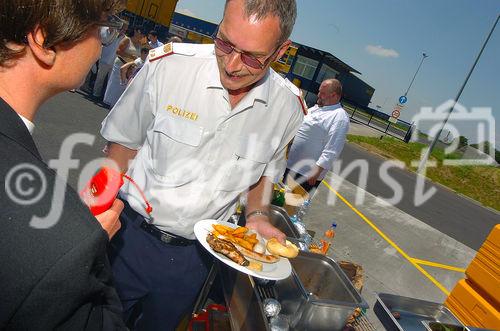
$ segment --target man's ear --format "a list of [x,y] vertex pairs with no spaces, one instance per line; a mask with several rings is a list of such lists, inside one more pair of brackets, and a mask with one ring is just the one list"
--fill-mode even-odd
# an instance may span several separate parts
[[275,59],[275,61],[279,60],[284,54],[288,49],[291,44],[291,40],[288,40],[284,42],[277,53],[277,55]]
[[43,46],[46,38],[45,35],[45,31],[38,25],[33,31],[27,34],[27,42],[29,49],[30,47],[31,52],[36,59],[44,65],[50,67],[54,65],[56,57],[56,51],[52,48],[46,48]]

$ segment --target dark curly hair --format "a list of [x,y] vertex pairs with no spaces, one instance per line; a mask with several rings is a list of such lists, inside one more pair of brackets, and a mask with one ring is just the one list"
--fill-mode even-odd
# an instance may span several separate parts
[[13,49],[8,45],[24,45],[26,36],[38,26],[42,27],[45,37],[44,47],[49,48],[61,43],[79,41],[93,25],[109,14],[113,14],[123,9],[125,5],[125,0],[0,0],[0,64],[4,66],[5,62],[23,54],[25,49],[17,47]]

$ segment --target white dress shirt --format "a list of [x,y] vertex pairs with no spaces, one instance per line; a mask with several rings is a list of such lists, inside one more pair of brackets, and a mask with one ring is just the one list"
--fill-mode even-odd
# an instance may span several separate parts
[[[156,60],[152,56],[160,51],[150,52],[150,58],[139,72],[103,123],[101,133],[105,139],[139,151],[128,172],[144,192],[153,209],[150,221],[159,228],[187,238],[194,238],[193,227],[198,220],[209,219],[227,220],[234,211],[239,195],[264,176],[276,182],[281,176],[286,166],[285,149],[299,127],[303,117],[301,105],[297,97],[299,90],[272,70],[232,110],[229,101],[228,91],[221,85],[213,45],[180,44],[173,44],[175,54]],[[145,212],[143,199],[133,185],[125,183],[120,194],[136,211],[149,218]]]
[[156,48],[160,47],[164,45],[161,41],[157,40],[156,42],[148,41],[149,46],[153,49]]
[[318,165],[324,169],[317,180],[322,180],[331,168],[334,160],[339,156],[344,146],[346,137],[349,127],[349,117],[339,103],[336,104],[322,107],[316,105],[309,109],[308,115],[304,117],[303,123],[294,139],[293,143],[289,152],[289,158],[287,164],[287,168],[304,176],[308,176],[314,164]]
[[25,125],[31,135],[32,135],[35,127],[34,123],[29,120],[21,115],[19,113],[18,115],[21,119]]
[[[102,51],[99,63],[103,63],[109,65],[113,65],[114,62],[117,56],[116,52],[118,48],[120,43],[124,37],[124,35],[118,35],[112,43],[106,46],[102,46]],[[103,31],[100,32],[103,33]]]

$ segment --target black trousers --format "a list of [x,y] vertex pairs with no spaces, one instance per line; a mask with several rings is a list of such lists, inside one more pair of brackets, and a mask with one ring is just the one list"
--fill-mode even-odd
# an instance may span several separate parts
[[123,226],[111,241],[109,252],[116,288],[123,306],[124,320],[131,329],[141,330],[174,330],[185,315],[190,313],[211,266],[212,260],[209,255],[199,243],[187,246],[176,246],[164,243],[144,230],[139,226],[144,219],[125,202],[125,207],[120,217]]
[[288,175],[289,175],[299,184],[311,195],[321,183],[321,181],[316,181],[314,185],[309,185],[307,177],[290,170],[289,168],[286,168],[283,178],[284,183]]

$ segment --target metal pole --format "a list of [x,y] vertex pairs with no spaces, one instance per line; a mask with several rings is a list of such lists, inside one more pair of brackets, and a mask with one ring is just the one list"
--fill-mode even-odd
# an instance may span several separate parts
[[411,81],[409,86],[404,94],[405,98],[406,97],[417,75],[420,69],[425,58],[429,56],[425,53],[422,53],[422,60],[421,60],[419,65]]
[[498,15],[496,20],[484,43],[483,44],[481,49],[475,60],[460,89],[457,95],[454,100],[453,104],[450,108],[447,115],[442,124],[437,134],[434,138],[429,148],[422,159],[417,170],[417,174],[423,174],[425,170],[427,161],[430,157],[431,153],[435,146],[451,114],[463,91],[471,75],[491,36],[500,18],[500,15]]

